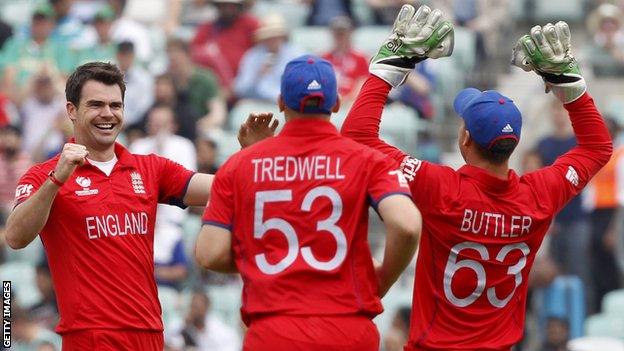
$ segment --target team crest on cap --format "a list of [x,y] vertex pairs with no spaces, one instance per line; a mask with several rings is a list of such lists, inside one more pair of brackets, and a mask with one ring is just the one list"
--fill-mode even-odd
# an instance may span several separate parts
[[318,90],[322,89],[322,87],[320,83],[319,83],[315,80],[313,80],[307,87],[308,90]]
[[503,133],[513,133],[514,131],[512,127],[511,128],[510,124],[507,124],[502,130]]
[[141,175],[137,172],[135,171],[130,174],[133,190],[135,194],[145,194],[145,188],[142,179]]

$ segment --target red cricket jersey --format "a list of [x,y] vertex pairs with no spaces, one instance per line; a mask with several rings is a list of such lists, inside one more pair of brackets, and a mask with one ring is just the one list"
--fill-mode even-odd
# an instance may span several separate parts
[[361,314],[372,317],[382,312],[367,236],[369,203],[375,206],[385,197],[394,194],[410,195],[403,177],[382,153],[341,136],[331,122],[314,119],[299,119],[288,122],[278,136],[263,141],[232,156],[217,173],[212,189],[210,201],[203,218],[205,224],[224,227],[232,231],[235,261],[244,281],[241,312],[246,323],[262,315],[324,315]]
[[436,350],[508,350],[523,336],[528,275],[539,247],[555,214],[586,185],[588,181],[609,159],[612,147],[608,132],[600,115],[588,93],[565,107],[569,112],[578,141],[578,146],[558,159],[552,166],[521,176],[510,170],[506,180],[498,179],[481,168],[466,165],[457,170],[413,158],[378,139],[380,117],[390,86],[376,77],[371,77],[365,84],[342,129],[342,133],[386,153],[399,164],[410,185],[413,200],[423,214],[423,230],[417,260],[410,333],[406,351]]
[[[183,206],[182,201],[193,172],[172,161],[152,154],[144,156],[132,154],[119,144],[115,144],[115,152],[118,160],[109,177],[90,163],[77,168],[56,195],[46,224],[40,234],[47,256],[55,289],[61,319],[55,331],[61,334],[86,329],[129,329],[162,331],[161,312],[154,275],[153,251],[154,227],[157,203],[167,203]],[[59,159],[58,155],[51,160],[34,166],[20,179],[16,192],[16,203],[20,204],[33,195],[46,180],[49,172],[54,169]]]

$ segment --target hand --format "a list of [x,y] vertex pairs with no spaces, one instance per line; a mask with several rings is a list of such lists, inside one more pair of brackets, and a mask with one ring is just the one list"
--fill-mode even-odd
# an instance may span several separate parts
[[274,135],[279,122],[276,118],[271,122],[273,116],[273,112],[262,112],[260,113],[251,113],[245,122],[241,126],[239,130],[238,137],[239,142],[242,148],[249,146]]
[[571,51],[571,36],[569,27],[566,22],[561,21],[553,25],[549,23],[543,27],[535,26],[531,29],[530,34],[520,38],[513,50],[511,63],[527,71],[534,71],[542,77],[546,86],[546,92],[552,91],[563,103],[573,102],[585,93],[586,87],[585,81],[581,75],[578,64]]
[[394,87],[401,85],[418,62],[422,61],[428,58],[437,58],[452,55],[454,43],[454,34],[453,25],[448,21],[441,20],[442,12],[436,9],[432,11],[428,6],[422,6],[416,11],[412,5],[404,5],[401,9],[395,20],[391,34],[371,61],[369,71],[390,84]]
[[69,178],[76,168],[76,167],[81,166],[85,163],[88,152],[85,146],[78,144],[70,143],[66,143],[63,147],[60,157],[55,169],[55,177],[61,182],[65,182]]

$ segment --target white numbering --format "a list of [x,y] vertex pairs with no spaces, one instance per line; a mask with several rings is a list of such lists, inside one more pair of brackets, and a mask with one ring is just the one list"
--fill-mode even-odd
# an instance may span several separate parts
[[[489,260],[489,254],[487,248],[482,244],[471,242],[464,242],[456,245],[452,248],[445,268],[444,277],[444,292],[447,299],[454,305],[460,307],[465,307],[473,303],[482,295],[486,285],[486,274],[485,269],[480,262],[471,259],[457,260],[459,253],[463,250],[473,250],[478,252],[482,260]],[[526,264],[526,259],[530,252],[529,247],[524,243],[508,244],[500,249],[495,261],[502,262],[511,251],[516,250],[521,251],[523,255],[517,263],[508,268],[507,273],[515,276],[515,285],[513,290],[508,296],[503,299],[499,299],[493,286],[487,290],[487,296],[489,303],[498,308],[506,306],[514,294],[517,288],[522,282],[522,270]],[[461,268],[467,268],[471,269],[476,273],[477,281],[477,285],[475,289],[471,294],[464,298],[460,298],[455,295],[452,290],[451,284],[454,274]]]
[[[264,204],[270,202],[292,201],[292,190],[272,190],[256,192],[254,222],[254,238],[262,239],[266,232],[272,228],[283,233],[288,244],[288,250],[286,256],[275,264],[268,263],[265,253],[255,255],[255,260],[258,267],[263,273],[271,275],[280,273],[293,264],[297,257],[299,249],[299,242],[295,230],[290,223],[280,218],[270,218],[264,222]],[[312,189],[306,195],[301,206],[301,210],[309,212],[314,201],[320,197],[327,197],[332,202],[332,212],[328,218],[317,222],[317,231],[329,231],[336,241],[337,247],[335,255],[329,261],[319,261],[314,255],[311,248],[307,246],[301,248],[301,253],[305,262],[315,269],[326,271],[332,270],[341,265],[346,257],[347,249],[347,239],[341,228],[336,225],[342,214],[342,200],[337,191],[330,187],[320,186]]]

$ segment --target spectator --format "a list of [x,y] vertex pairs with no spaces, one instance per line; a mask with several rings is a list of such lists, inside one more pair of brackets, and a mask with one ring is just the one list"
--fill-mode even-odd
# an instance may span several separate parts
[[[587,207],[591,208],[589,219],[591,223],[591,275],[593,279],[593,306],[596,312],[600,312],[601,302],[605,294],[620,287],[619,277],[620,273],[615,256],[616,227],[617,209],[624,204],[622,189],[624,189],[624,163],[622,162],[624,153],[624,146],[618,146],[614,143],[616,147],[610,160],[592,180],[584,197]],[[619,131],[619,126],[613,118],[604,118],[612,138],[615,141]]]
[[19,104],[24,97],[27,84],[32,76],[43,71],[67,73],[73,68],[73,59],[67,46],[63,43],[50,37],[55,25],[55,12],[47,2],[36,8],[32,14],[31,31],[30,35],[12,37],[3,47],[0,62],[4,62],[4,91],[10,94],[10,99]]
[[96,39],[94,43],[79,50],[77,66],[93,61],[112,62],[116,62],[116,55],[117,47],[112,38],[112,26],[115,18],[115,14],[111,7],[106,5],[100,8],[94,15],[92,23]]
[[146,27],[140,23],[126,16],[124,12],[127,0],[108,0],[109,3],[115,15],[116,20],[114,22],[111,29],[112,33],[111,35],[114,42],[118,43],[126,41],[129,41],[133,43],[138,61],[142,64],[145,64],[153,60],[154,55],[150,33]]
[[555,317],[551,317],[547,319],[546,334],[546,339],[540,351],[568,351],[567,345],[569,338],[569,330],[567,321],[564,319]]
[[588,46],[586,50],[586,57],[594,72],[598,76],[624,75],[624,30],[622,27],[622,19],[624,15],[621,9],[612,4],[606,3],[601,5],[589,16],[587,24],[588,30],[593,36],[593,40]]
[[11,211],[14,201],[15,189],[22,174],[29,168],[32,163],[30,156],[21,149],[22,138],[21,131],[16,127],[9,125],[0,128],[0,216],[6,218]]
[[[177,128],[176,134],[184,137],[190,140],[194,140],[196,136],[196,121],[200,118],[199,114],[188,101],[178,99],[173,80],[170,75],[166,74],[156,77],[155,81],[154,98],[154,104],[152,107],[160,105],[168,105],[174,110],[174,116]],[[147,119],[147,114],[136,128],[143,130]]]
[[390,329],[384,338],[383,345],[383,351],[402,351],[408,339],[410,318],[411,314],[411,306],[401,306],[396,312],[392,321],[392,324]]
[[15,105],[9,98],[9,97],[4,94],[0,90],[0,128],[10,124],[14,125],[19,124],[19,113]]
[[136,57],[133,43],[128,41],[120,42],[116,47],[116,59],[120,69],[124,74],[127,89],[124,104],[124,112],[125,122],[127,126],[131,126],[141,122],[142,118],[153,103],[154,99],[154,80],[150,73],[141,67],[136,61]]
[[275,102],[280,94],[280,84],[283,71],[289,61],[300,55],[299,51],[288,42],[288,32],[284,18],[276,14],[265,16],[261,24],[254,34],[256,45],[246,52],[241,62],[239,73],[235,82],[235,92],[238,98],[254,99]]
[[337,75],[338,89],[339,94],[343,102],[354,100],[364,80],[368,75],[368,60],[364,54],[352,48],[353,21],[348,17],[342,16],[331,19],[330,26],[334,42],[333,49],[322,56],[333,65]]
[[190,58],[188,44],[182,40],[178,39],[171,39],[167,45],[167,54],[169,61],[168,72],[172,78],[175,85],[178,100],[186,101],[200,114],[200,118],[196,122],[200,130],[208,130],[222,127],[226,118],[226,106],[225,101],[219,90],[218,80],[212,72],[208,70],[200,68],[194,65]]
[[46,347],[45,345],[50,344],[54,345],[54,350],[61,350],[61,340],[59,336],[53,332],[37,324],[28,313],[28,312],[17,305],[13,305],[12,312],[12,330],[13,341],[10,350],[14,351],[24,351],[41,350],[41,347]]
[[0,20],[0,53],[2,49],[4,44],[13,34],[13,30],[11,26],[1,19]]
[[398,12],[403,4],[411,4],[417,6],[418,1],[412,0],[366,0],[367,5],[371,8],[373,15],[373,20],[375,25],[392,25]]
[[209,133],[202,133],[195,139],[195,145],[197,152],[198,172],[212,174],[216,174],[218,167],[217,161],[218,147],[217,143],[210,137]]
[[183,26],[189,26],[196,27],[206,22],[212,21],[217,15],[215,9],[211,6],[209,6],[210,0],[193,0],[187,2],[181,10],[180,21]]
[[49,267],[47,263],[47,258],[45,258],[37,264],[36,271],[36,284],[42,299],[36,304],[29,309],[29,313],[34,321],[40,325],[50,330],[54,330],[59,320],[59,315],[54,288]]
[[[589,255],[590,229],[580,196],[576,196],[562,209],[556,217],[551,228],[551,255],[561,270],[563,274],[573,274],[579,276],[584,282],[586,287],[590,286],[589,271],[590,266]],[[553,99],[548,112],[553,124],[553,131],[551,135],[544,138],[538,143],[537,150],[543,166],[550,166],[557,158],[576,146],[576,141],[567,112],[559,102]]]
[[424,61],[417,66],[408,77],[404,85],[395,90],[390,94],[392,98],[412,108],[417,112],[419,117],[425,119],[432,119],[435,115],[435,110],[431,98],[435,83],[435,77],[430,67],[431,62]]
[[60,41],[65,43],[72,48],[78,48],[84,46],[89,40],[89,34],[81,20],[71,14],[70,15],[70,10],[75,1],[76,0],[49,0],[50,3],[56,15],[56,25],[52,33],[52,37]]
[[[159,204],[157,208],[158,217],[156,217],[154,242],[154,251],[155,273],[157,284],[179,289],[182,283],[188,274],[188,260],[185,253],[182,238],[182,224],[188,213],[180,208]],[[136,140],[130,146],[130,152],[137,154],[148,154],[153,153],[175,161],[189,169],[196,170],[197,166],[195,149],[193,143],[188,139],[175,135],[175,127],[174,111],[168,105],[158,105],[149,110],[147,122],[147,137]]]
[[218,77],[224,89],[224,97],[230,98],[232,91],[232,85],[238,73],[240,61],[247,50],[253,46],[253,34],[258,27],[258,22],[256,18],[246,13],[246,9],[243,0],[211,0],[216,5],[218,14],[215,21],[205,23],[199,26],[191,43],[191,55],[194,61],[203,67],[210,68]]
[[31,154],[33,161],[38,162],[43,161],[50,154],[59,149],[64,142],[64,138],[62,132],[58,129],[59,120],[65,120],[65,100],[55,83],[54,78],[51,74],[41,73],[34,77],[32,81],[32,94],[24,102],[21,109],[23,137],[23,150]]
[[241,349],[241,343],[240,338],[234,329],[224,323],[212,313],[210,313],[211,303],[207,294],[201,291],[195,291],[191,298],[191,303],[188,314],[186,318],[186,324],[182,332],[185,342],[186,347],[204,351],[236,351]]
[[328,26],[334,18],[345,16],[353,20],[354,18],[352,10],[352,0],[304,0],[304,2],[308,3],[311,7],[309,15],[306,24],[310,26]]

